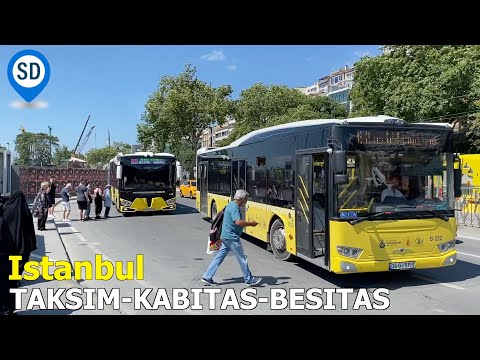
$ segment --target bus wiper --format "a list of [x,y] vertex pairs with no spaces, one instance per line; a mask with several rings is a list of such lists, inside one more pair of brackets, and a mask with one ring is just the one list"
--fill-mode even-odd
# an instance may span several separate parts
[[394,212],[390,212],[379,212],[368,216],[362,217],[361,217],[348,221],[351,225],[354,225],[359,223],[365,220],[372,220],[383,215],[388,215],[397,214]]
[[431,214],[435,217],[437,217],[443,220],[448,222],[449,221],[449,217],[445,215],[441,214],[438,213],[428,209],[424,209],[420,210],[423,211],[427,212]]

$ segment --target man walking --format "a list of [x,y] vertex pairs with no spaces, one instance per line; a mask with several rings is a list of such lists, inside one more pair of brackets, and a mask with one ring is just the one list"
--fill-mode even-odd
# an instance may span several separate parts
[[248,266],[247,258],[240,240],[240,237],[243,231],[243,227],[258,225],[257,221],[245,221],[241,219],[240,207],[244,207],[247,203],[248,193],[244,190],[237,190],[233,199],[225,208],[221,234],[221,238],[222,244],[218,252],[200,281],[208,285],[217,285],[212,279],[218,268],[225,258],[230,250],[234,252],[243,273],[244,279],[247,286],[253,286],[259,284],[263,278],[253,277]]
[[79,212],[80,221],[84,222],[84,217],[85,211],[87,208],[88,203],[87,200],[87,189],[84,185],[83,183],[83,179],[81,179],[76,189],[77,201]]
[[70,206],[70,198],[69,194],[72,188],[72,184],[71,183],[67,183],[65,187],[61,189],[61,193],[63,212],[63,221],[65,222],[69,222]]

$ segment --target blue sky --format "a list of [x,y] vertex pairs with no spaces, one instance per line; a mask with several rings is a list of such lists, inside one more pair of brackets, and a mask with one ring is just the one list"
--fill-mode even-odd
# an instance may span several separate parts
[[[0,132],[0,144],[14,148],[14,140],[22,125],[27,131],[48,133],[48,126],[52,126],[52,135],[58,136],[61,144],[73,148],[76,144],[89,114],[91,118],[85,132],[92,126],[96,126],[83,152],[91,148],[106,146],[108,130],[112,140],[136,144],[136,126],[144,109],[144,105],[157,86],[162,75],[178,75],[187,63],[196,66],[198,78],[215,86],[230,84],[234,89],[233,98],[238,97],[241,91],[259,82],[269,85],[282,84],[293,87],[313,84],[315,80],[347,64],[351,65],[363,55],[373,56],[380,53],[379,45],[312,45],[272,46],[222,45],[168,46],[163,45],[139,46],[69,46],[65,45],[47,46],[0,46],[0,119],[2,126]],[[34,101],[48,103],[47,107],[32,109],[17,109],[11,104],[22,100],[10,84],[7,75],[8,62],[16,53],[26,49],[37,50],[49,60],[51,72],[49,83]]]

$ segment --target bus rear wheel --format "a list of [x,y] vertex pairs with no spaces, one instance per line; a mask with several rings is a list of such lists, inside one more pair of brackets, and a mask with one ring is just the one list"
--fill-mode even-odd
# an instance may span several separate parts
[[284,224],[281,220],[277,219],[272,225],[270,231],[270,242],[271,248],[275,256],[279,259],[283,261],[287,261],[292,259],[293,255],[287,252],[286,247],[286,240]]
[[215,201],[213,201],[211,207],[211,219],[214,220],[216,218],[217,214],[217,206]]

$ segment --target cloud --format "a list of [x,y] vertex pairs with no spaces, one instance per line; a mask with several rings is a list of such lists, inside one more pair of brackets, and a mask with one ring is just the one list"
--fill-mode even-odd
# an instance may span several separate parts
[[207,54],[201,56],[201,59],[209,61],[224,61],[226,58],[222,50],[213,50]]
[[354,53],[355,57],[359,59],[365,56],[371,56],[371,54],[369,50],[364,50],[362,51],[355,51]]
[[48,107],[48,103],[44,101],[28,102],[18,101],[14,101],[10,103],[10,107],[17,109],[26,109],[24,108],[33,109],[43,109]]
[[308,56],[310,57],[306,57],[305,60],[307,62],[312,62],[313,58],[314,57]]
[[227,65],[226,68],[231,71],[236,71],[237,69],[237,65],[235,64],[230,64],[232,65]]

